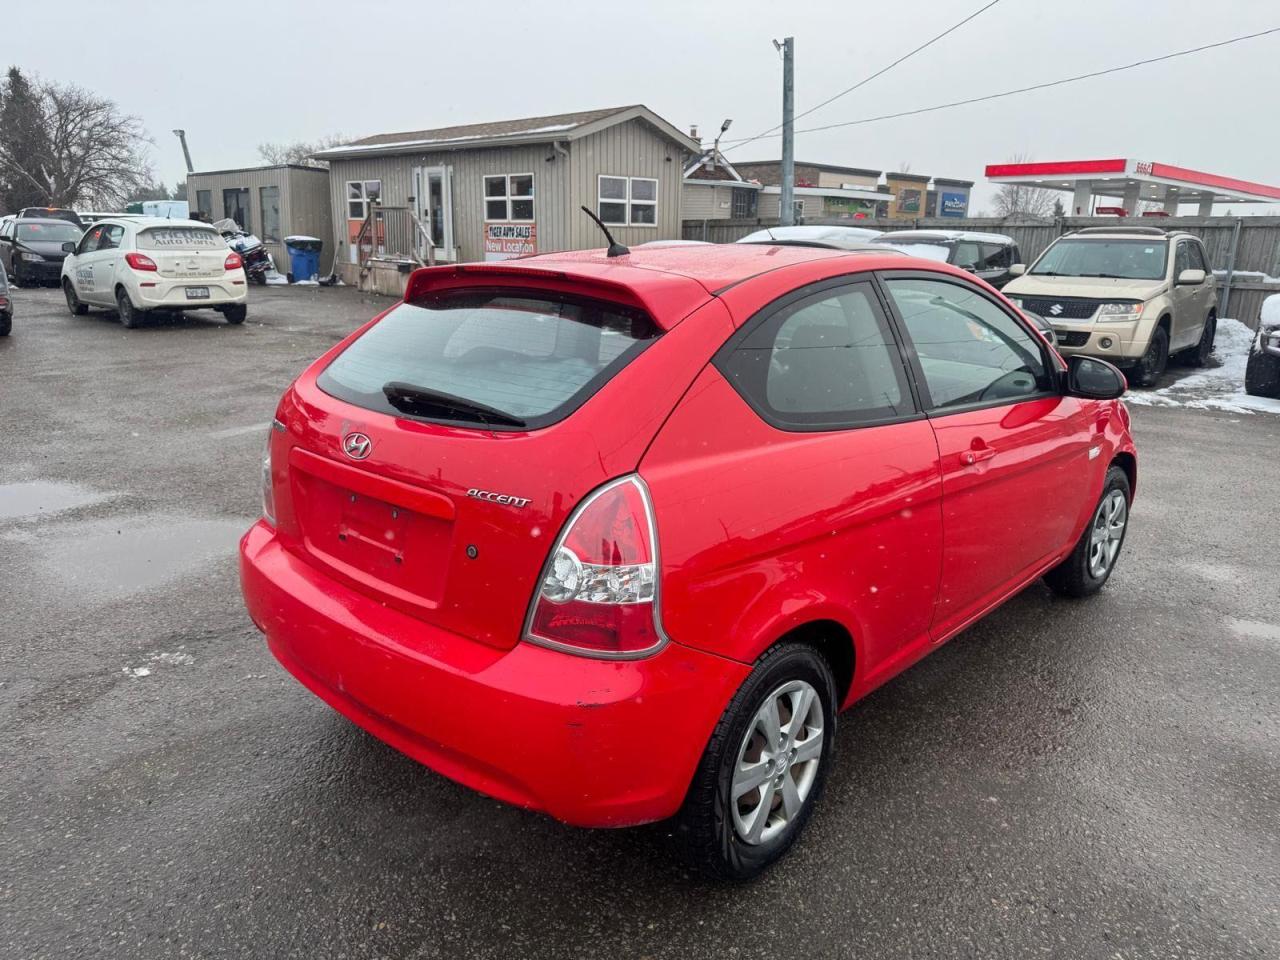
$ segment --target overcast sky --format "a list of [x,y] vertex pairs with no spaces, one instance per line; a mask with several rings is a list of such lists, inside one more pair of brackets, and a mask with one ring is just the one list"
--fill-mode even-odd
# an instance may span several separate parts
[[[353,136],[643,103],[683,129],[695,122],[709,141],[725,117],[734,119],[729,138],[753,135],[779,122],[782,67],[770,39],[796,37],[796,107],[799,112],[868,75],[974,10],[987,0],[915,0],[908,4],[817,0],[696,4],[686,0],[617,4],[588,0],[484,0],[470,3],[385,0],[211,3],[60,0],[5,4],[0,55],[43,78],[91,87],[142,119],[153,138],[156,173],[170,186],[185,170],[174,127],[185,127],[197,170],[257,164],[257,144],[343,133]],[[984,104],[797,137],[797,159],[976,180],[975,210],[991,202],[982,167],[1023,153],[1040,160],[1121,157],[1161,161],[1280,185],[1280,126],[1273,115],[1280,84],[1280,34],[1154,66]],[[1123,4],[1101,0],[1003,0],[996,6],[910,61],[797,123],[797,129],[935,104],[1085,72],[1280,25],[1276,0],[1175,0]],[[729,152],[731,161],[779,157],[779,140],[769,138]]]

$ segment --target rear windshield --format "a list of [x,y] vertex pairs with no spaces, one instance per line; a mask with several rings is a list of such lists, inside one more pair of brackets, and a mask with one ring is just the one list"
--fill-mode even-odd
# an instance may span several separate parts
[[362,407],[393,415],[500,429],[536,428],[559,420],[581,404],[659,335],[649,317],[617,305],[538,293],[469,290],[439,293],[395,308],[337,357],[321,375],[317,384],[329,394]]
[[144,230],[138,234],[137,245],[139,249],[158,250],[176,249],[183,250],[220,249],[227,245],[215,230],[189,227],[157,227]]
[[1058,241],[1046,251],[1030,270],[1031,275],[1159,280],[1165,278],[1167,243],[1162,239],[1064,239]]
[[69,241],[78,241],[83,234],[83,230],[69,222],[57,220],[30,222],[18,222],[16,229],[16,238],[21,241],[34,242],[48,242],[63,243]]

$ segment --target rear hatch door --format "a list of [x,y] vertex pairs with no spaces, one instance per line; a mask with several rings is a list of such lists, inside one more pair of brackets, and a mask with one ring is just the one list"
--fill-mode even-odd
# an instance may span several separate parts
[[286,433],[274,437],[273,456],[278,528],[287,545],[345,584],[410,615],[493,646],[507,648],[519,641],[528,604],[550,546],[573,507],[597,485],[635,469],[646,446],[680,395],[731,329],[727,311],[699,289],[696,298],[712,316],[664,331],[638,303],[610,301],[563,283],[552,289],[530,287],[508,277],[505,282],[447,288],[398,305],[358,337],[330,353],[299,379],[280,407]]
[[161,225],[141,230],[137,236],[137,248],[156,262],[159,276],[169,279],[207,279],[221,277],[225,271],[225,261],[230,249],[214,229],[185,225]]

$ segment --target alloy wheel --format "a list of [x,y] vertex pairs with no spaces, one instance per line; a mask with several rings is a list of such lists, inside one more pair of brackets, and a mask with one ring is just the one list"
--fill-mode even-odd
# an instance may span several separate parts
[[1090,575],[1099,580],[1108,573],[1115,561],[1122,543],[1127,522],[1127,501],[1122,490],[1112,490],[1104,497],[1097,510],[1092,524],[1088,562]]
[[730,789],[730,803],[735,831],[740,839],[751,845],[765,843],[781,833],[801,813],[815,782],[823,750],[824,715],[821,701],[814,687],[803,680],[793,680],[781,686],[767,697],[750,722],[738,751]]

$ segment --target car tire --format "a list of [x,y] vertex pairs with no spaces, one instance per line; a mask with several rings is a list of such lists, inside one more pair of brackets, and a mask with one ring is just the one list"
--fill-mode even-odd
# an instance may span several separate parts
[[1216,336],[1216,325],[1217,321],[1215,312],[1210,312],[1206,318],[1200,339],[1196,346],[1184,353],[1184,360],[1188,366],[1199,368],[1205,366],[1208,362],[1212,353]]
[[[819,799],[829,765],[835,729],[835,685],[830,665],[814,647],[801,643],[784,643],[766,651],[730,702],[710,738],[674,824],[674,836],[681,859],[706,878],[723,882],[744,882],[756,877],[788,851],[803,829]],[[764,741],[770,704],[774,705],[778,722],[772,726],[781,740],[776,748]],[[734,777],[743,760],[764,780],[753,787],[744,786],[752,780]],[[808,702],[804,723],[793,729],[801,704]],[[808,760],[795,759],[817,750]]]
[[25,286],[22,270],[20,265],[22,261],[15,257],[13,261],[12,268],[9,276],[9,280],[12,286],[21,288]]
[[128,329],[136,328],[140,324],[143,311],[138,310],[132,303],[126,290],[121,286],[116,292],[117,312],[122,326]]
[[1244,381],[1245,390],[1248,395],[1276,399],[1280,399],[1280,357],[1266,353],[1258,348],[1256,342],[1247,359]]
[[1118,561],[1127,531],[1132,492],[1127,474],[1120,466],[1112,465],[1107,472],[1102,493],[1086,527],[1070,555],[1043,578],[1056,594],[1072,598],[1082,598],[1094,594],[1104,586]]
[[223,314],[228,324],[237,325],[242,324],[245,320],[247,316],[247,306],[243,304],[228,306],[223,309]]
[[88,312],[88,306],[80,300],[75,292],[73,285],[69,279],[64,279],[63,284],[63,290],[69,311],[76,316],[85,316]]
[[1166,370],[1169,356],[1169,337],[1166,329],[1161,326],[1156,328],[1145,352],[1142,357],[1133,367],[1133,385],[1146,388],[1154,386]]
[[10,335],[12,328],[12,314],[0,314],[0,336],[6,336]]

